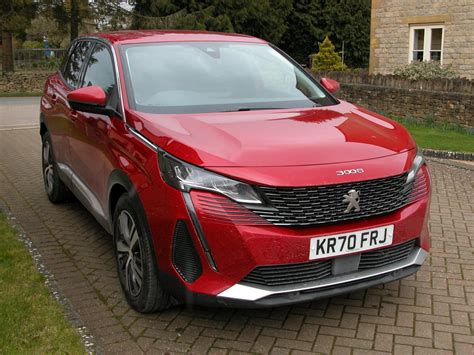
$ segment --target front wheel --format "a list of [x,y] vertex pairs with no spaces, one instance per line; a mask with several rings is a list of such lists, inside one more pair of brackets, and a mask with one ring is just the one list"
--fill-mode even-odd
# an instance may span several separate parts
[[42,161],[43,179],[46,192],[48,197],[50,201],[54,203],[58,203],[62,202],[66,200],[70,197],[70,192],[66,186],[60,178],[58,171],[57,165],[55,161],[53,151],[50,134],[49,133],[45,133],[42,138]]
[[143,313],[148,313],[166,309],[172,305],[172,299],[161,285],[158,279],[158,273],[152,241],[145,216],[140,213],[141,210],[134,201],[130,198],[129,194],[125,193],[120,198],[117,204],[114,214],[114,241],[116,261],[118,274],[122,289],[130,306],[137,311]]

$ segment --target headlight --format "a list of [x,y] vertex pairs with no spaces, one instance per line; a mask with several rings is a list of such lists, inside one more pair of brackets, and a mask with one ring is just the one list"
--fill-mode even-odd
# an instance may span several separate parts
[[246,204],[262,204],[262,201],[256,191],[250,185],[237,181],[228,178],[197,167],[179,160],[164,152],[159,152],[159,165],[161,174],[165,182],[171,186],[183,191],[189,191],[193,189],[212,191],[226,196],[235,201]]
[[417,147],[417,152],[410,169],[407,178],[407,184],[412,182],[415,178],[419,170],[423,165],[425,162],[425,160],[420,148]]

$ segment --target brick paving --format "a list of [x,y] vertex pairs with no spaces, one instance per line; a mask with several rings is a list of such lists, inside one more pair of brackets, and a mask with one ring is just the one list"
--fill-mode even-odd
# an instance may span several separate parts
[[299,354],[313,353],[356,354],[362,353],[429,354],[474,354],[474,170],[448,165],[442,161],[430,161],[434,189],[431,210],[430,225],[433,245],[430,257],[418,273],[406,279],[345,296],[289,307],[261,310],[214,309],[180,306],[162,313],[142,315],[130,310],[121,293],[115,270],[111,239],[80,204],[76,202],[56,206],[49,203],[43,189],[40,162],[40,140],[36,129],[0,131],[0,200],[8,206],[42,255],[45,265],[54,275],[63,293],[70,301],[105,353],[119,352],[140,353],[190,352],[198,354],[245,353]]
[[26,128],[32,128],[39,125],[38,116],[38,110],[40,102],[40,97],[0,97],[0,130]]

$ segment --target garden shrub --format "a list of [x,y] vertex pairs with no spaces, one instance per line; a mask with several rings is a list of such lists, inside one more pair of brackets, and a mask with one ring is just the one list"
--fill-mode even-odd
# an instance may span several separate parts
[[28,41],[24,41],[22,45],[22,48],[27,49],[33,49],[44,48],[44,43],[41,41],[36,41],[26,40]]
[[416,80],[429,79],[452,79],[459,78],[459,75],[449,66],[441,66],[438,61],[415,61],[405,66],[395,69],[394,74],[395,75],[405,79],[416,81]]

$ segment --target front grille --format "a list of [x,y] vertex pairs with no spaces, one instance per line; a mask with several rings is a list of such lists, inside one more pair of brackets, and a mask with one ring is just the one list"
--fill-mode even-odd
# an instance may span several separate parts
[[[384,214],[394,211],[411,202],[409,198],[413,184],[406,184],[407,173],[385,178],[349,183],[311,187],[297,187],[293,188],[275,187],[259,187],[260,192],[268,199],[271,208],[260,208],[256,206],[247,206],[254,212],[271,223],[277,225],[303,226],[325,224],[365,218]],[[360,211],[356,212],[353,208],[349,213],[345,213],[348,203],[343,202],[344,196],[348,194],[349,190],[359,191],[360,201]]]
[[[268,286],[277,286],[292,285],[319,280],[332,276],[332,259],[321,261],[314,261],[302,263],[277,265],[259,266],[252,270],[246,277],[241,280],[241,283]],[[363,270],[381,267],[386,265],[404,260],[415,249],[416,240],[410,240],[410,241],[386,248],[361,253],[361,257],[358,270]]]
[[176,270],[187,283],[192,283],[198,279],[202,273],[202,266],[193,241],[185,222],[182,220],[178,220],[175,229],[173,241],[172,258],[173,264]]

